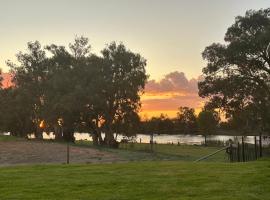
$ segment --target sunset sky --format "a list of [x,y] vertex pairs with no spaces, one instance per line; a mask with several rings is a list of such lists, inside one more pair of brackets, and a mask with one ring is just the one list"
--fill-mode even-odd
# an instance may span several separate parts
[[4,72],[9,72],[5,62],[9,59],[15,61],[15,54],[19,51],[25,51],[27,41],[39,40],[44,45],[54,43],[65,46],[74,39],[75,35],[83,35],[89,37],[92,48],[92,52],[97,53],[108,43],[112,41],[121,41],[131,50],[139,53],[147,59],[147,73],[151,76],[146,87],[145,94],[142,98],[142,115],[146,114],[150,116],[157,115],[162,112],[172,116],[176,115],[176,109],[180,106],[189,106],[198,109],[204,104],[197,94],[197,82],[200,77],[202,68],[205,64],[201,57],[201,53],[205,47],[214,42],[222,42],[227,28],[234,22],[234,18],[238,15],[243,15],[247,9],[257,9],[270,7],[270,0],[95,0],[45,0],[0,0],[0,66]]

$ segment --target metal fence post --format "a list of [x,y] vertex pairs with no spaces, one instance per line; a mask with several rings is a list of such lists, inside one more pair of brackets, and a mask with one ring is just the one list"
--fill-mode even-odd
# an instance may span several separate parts
[[259,139],[259,157],[262,157],[262,135],[260,132]]
[[153,152],[153,136],[154,138],[153,134],[153,132],[150,137],[150,144],[151,152]]
[[237,148],[237,161],[240,162],[241,161],[240,154],[240,143],[238,141]]
[[233,151],[232,144],[231,142],[229,146],[230,158],[230,162],[233,162]]
[[244,136],[242,136],[242,159],[244,163],[245,161],[245,149]]
[[69,164],[70,157],[69,159],[70,155],[70,153],[69,142],[67,142],[67,150],[66,154],[67,152],[66,163]]
[[254,138],[254,149],[255,153],[254,151],[255,155],[255,160],[257,160],[257,139],[255,135]]

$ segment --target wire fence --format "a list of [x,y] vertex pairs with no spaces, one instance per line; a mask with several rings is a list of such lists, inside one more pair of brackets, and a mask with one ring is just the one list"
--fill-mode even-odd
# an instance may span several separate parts
[[126,141],[119,144],[119,148],[122,149],[132,151],[140,151],[153,153],[157,154],[165,154],[169,156],[175,156],[182,160],[197,160],[214,161],[237,162],[245,162],[249,161],[256,160],[261,157],[270,157],[270,145],[262,145],[262,136],[254,136],[254,143],[247,143],[244,136],[243,136],[234,141],[230,140],[226,141],[210,140],[203,142],[199,145],[186,145],[178,143],[157,144],[156,142],[152,142],[146,143],[139,143],[135,141],[131,142]]
[[238,143],[231,144],[227,150],[229,157],[230,162],[244,162],[256,160],[262,157],[270,157],[270,146],[263,146],[261,140],[262,142],[261,137],[262,137],[261,135],[257,141],[257,137],[255,135],[254,139],[254,143],[253,144],[247,143],[245,143],[244,139],[242,136],[242,141],[236,142]]

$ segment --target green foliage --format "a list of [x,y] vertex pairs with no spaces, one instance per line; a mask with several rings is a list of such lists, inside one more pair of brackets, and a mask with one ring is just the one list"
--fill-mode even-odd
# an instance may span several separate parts
[[[28,43],[28,52],[24,53],[20,52],[17,56],[19,64],[17,65],[9,61],[8,63],[14,78],[15,87],[6,90],[0,95],[0,99],[8,105],[2,112],[10,112],[9,120],[5,120],[2,126],[6,131],[19,132],[23,130],[19,135],[26,135],[34,132],[37,137],[41,137],[44,130],[49,132],[54,131],[57,138],[62,138],[62,133],[67,140],[74,140],[73,134],[75,130],[88,132],[93,135],[94,141],[98,144],[104,144],[111,145],[115,143],[113,133],[129,134],[129,130],[135,130],[136,124],[139,120],[137,113],[140,107],[140,98],[139,93],[143,91],[147,76],[145,70],[146,60],[138,54],[134,53],[129,50],[122,44],[116,44],[114,41],[101,51],[101,56],[91,54],[88,42],[88,38],[82,37],[76,37],[75,42],[69,45],[69,51],[65,47],[53,44],[43,48],[38,41]],[[24,122],[15,130],[10,130],[13,128],[8,124],[16,122],[16,120]],[[101,130],[106,135],[105,142],[101,137]],[[43,119],[45,122],[45,127],[39,127]],[[9,104],[9,98],[13,99]],[[16,94],[16,98],[11,96]]]
[[180,107],[178,112],[177,113],[177,117],[171,119],[167,116],[163,114],[160,115],[160,117],[153,117],[149,120],[142,121],[141,123],[142,129],[142,133],[147,134],[193,134],[198,131],[197,118],[195,114],[195,110],[193,108],[185,107]]
[[210,135],[215,133],[219,120],[218,113],[212,110],[202,110],[199,114],[197,119],[199,130],[205,135]]
[[[221,108],[226,112],[228,118],[233,118],[238,117],[239,113],[248,111],[256,118],[254,125],[257,125],[257,130],[266,130],[269,128],[270,96],[270,59],[267,53],[267,47],[270,41],[270,8],[256,11],[251,10],[247,11],[245,16],[240,16],[236,17],[234,24],[229,27],[225,35],[225,44],[221,44],[215,43],[205,48],[202,55],[208,64],[203,70],[205,80],[199,83],[199,96],[209,98],[209,105],[213,108]],[[245,121],[249,120],[246,117]]]
[[196,132],[198,127],[197,126],[195,111],[193,108],[184,107],[180,107],[176,118],[169,118],[166,114],[162,114],[158,117],[152,117],[151,119],[147,119],[143,121],[141,121],[141,128],[140,132],[144,134],[192,134]]
[[168,118],[169,117],[161,113],[160,117],[152,117],[151,119],[141,122],[141,128],[142,128],[141,132],[145,134],[172,134],[174,130],[174,124],[172,119]]
[[0,90],[0,101],[1,105],[0,109],[1,113],[0,118],[0,130],[3,132],[10,132],[12,135],[24,137],[25,136],[29,133],[31,133],[35,130],[35,126],[33,121],[34,119],[33,113],[31,111],[33,107],[32,106],[33,101],[26,91],[15,88],[13,89],[10,88],[6,89]]
[[140,98],[139,94],[144,88],[145,83],[147,78],[145,70],[146,60],[139,55],[140,54],[135,54],[128,50],[127,51],[126,47],[122,44],[117,45],[114,41],[106,47],[102,52],[104,60],[104,75],[104,88],[102,88],[103,95],[106,96],[106,102],[104,102],[104,110],[103,114],[104,126],[107,130],[105,133],[105,142],[110,143],[112,142],[113,132],[111,125],[116,122],[122,121],[123,123],[130,116],[135,116],[137,111],[140,107]]
[[177,114],[176,123],[178,127],[177,128],[181,130],[186,134],[195,133],[193,132],[197,131],[197,122],[196,118],[195,111],[193,108],[185,107],[180,107],[178,112]]

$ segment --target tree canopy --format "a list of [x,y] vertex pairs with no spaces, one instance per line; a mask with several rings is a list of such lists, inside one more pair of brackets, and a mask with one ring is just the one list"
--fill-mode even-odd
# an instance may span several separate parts
[[[65,138],[68,140],[74,140],[73,134],[75,130],[89,132],[93,137],[93,141],[97,144],[106,144],[111,146],[115,145],[114,133],[120,132],[123,134],[129,134],[126,130],[134,129],[132,123],[136,123],[139,119],[137,112],[140,108],[140,95],[143,91],[147,77],[145,69],[146,61],[140,54],[134,53],[126,48],[122,43],[118,44],[113,42],[105,47],[101,52],[101,57],[91,53],[91,47],[87,38],[83,37],[76,37],[74,43],[69,44],[69,51],[63,46],[59,46],[54,44],[43,47],[38,41],[28,43],[28,52],[24,53],[20,52],[17,55],[18,65],[8,61],[9,66],[13,77],[14,87],[2,90],[0,101],[9,105],[2,112],[14,111],[8,114],[7,123],[0,128],[6,131],[23,136],[35,132],[35,136],[40,138],[44,130],[48,132],[53,131],[57,139]],[[22,121],[23,125],[14,130],[8,124],[12,124],[16,121]],[[105,132],[105,138],[101,138],[101,132]]]
[[195,112],[194,108],[184,107],[179,107],[177,114],[176,122],[177,128],[178,129],[182,131],[186,134],[195,133],[193,132],[197,131],[197,124]]
[[[205,48],[202,54],[203,58],[207,61],[207,66],[203,69],[204,79],[199,85],[199,96],[209,98],[208,106],[215,108],[219,108],[225,111],[228,119],[236,118],[241,113],[247,110],[253,113],[254,118],[253,121],[257,121],[257,129],[264,130],[269,129],[270,121],[269,117],[270,115],[270,58],[267,52],[267,48],[270,42],[270,9],[262,9],[257,11],[251,10],[247,11],[245,15],[236,17],[234,24],[228,28],[224,38],[225,44],[215,43]],[[250,118],[245,118],[246,122]]]

